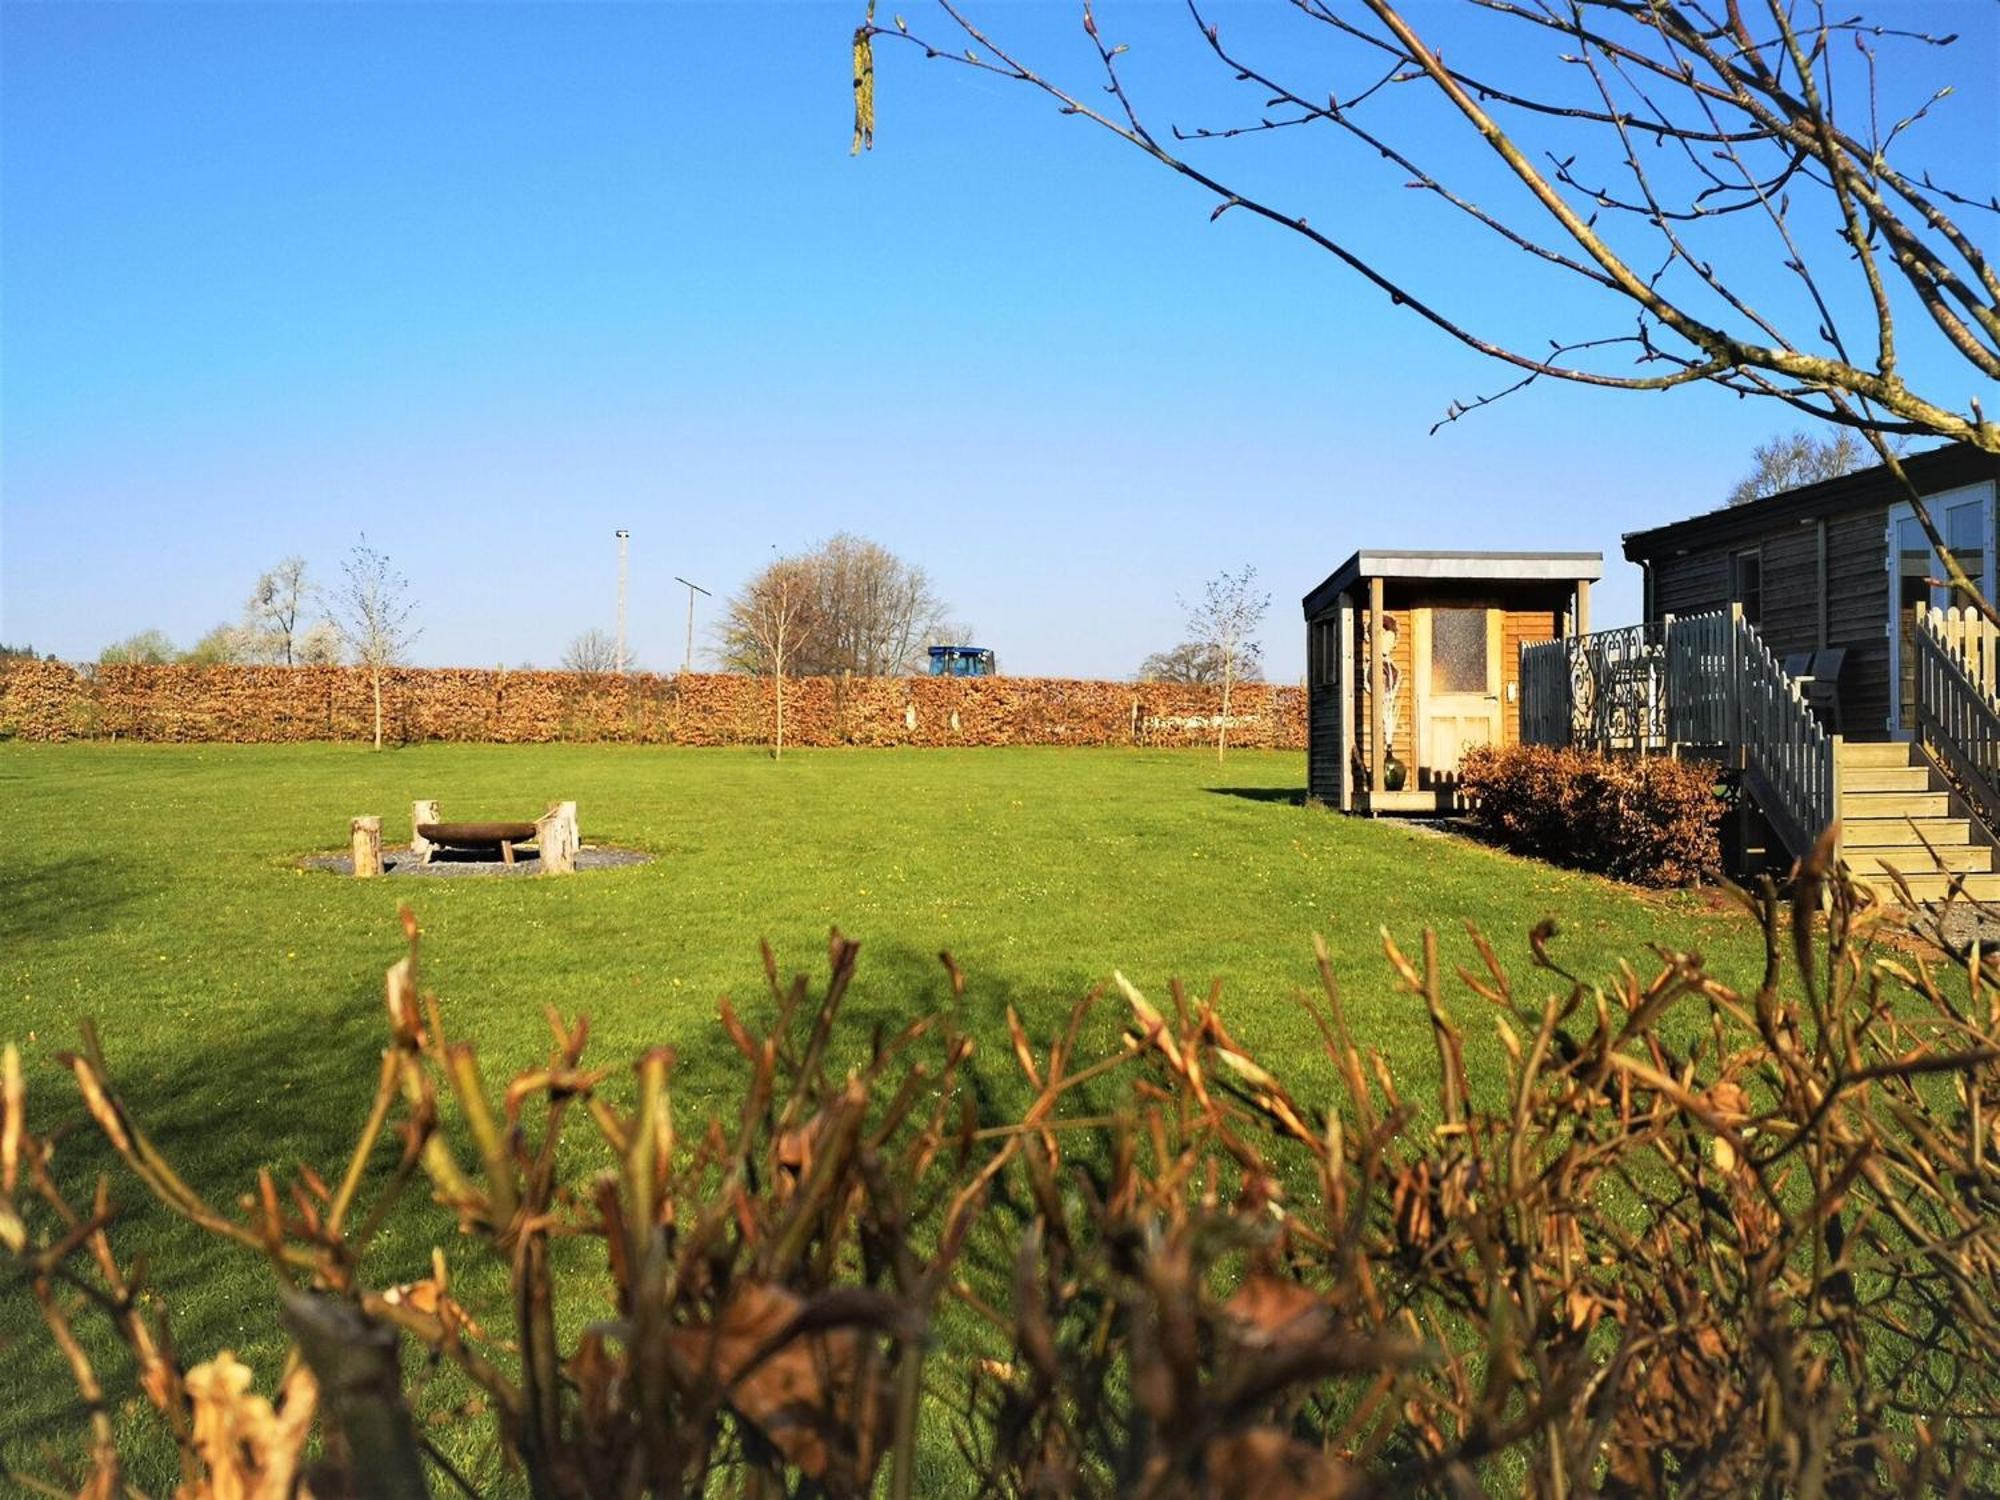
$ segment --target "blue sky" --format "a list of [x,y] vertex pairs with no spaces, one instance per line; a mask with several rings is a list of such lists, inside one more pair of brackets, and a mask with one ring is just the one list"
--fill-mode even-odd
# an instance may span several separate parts
[[[1298,598],[1357,546],[1603,548],[1602,623],[1637,614],[1637,573],[1615,558],[1618,534],[1717,503],[1757,441],[1796,424],[1781,411],[1710,392],[1632,397],[1544,385],[1428,437],[1445,405],[1505,381],[1296,239],[1233,213],[1212,226],[1201,193],[1017,88],[882,47],[877,150],[851,160],[848,42],[860,5],[0,3],[0,638],[79,658],[146,626],[186,641],[235,614],[259,570],[295,551],[327,582],[360,531],[394,557],[421,596],[419,662],[553,665],[571,635],[611,623],[616,526],[633,531],[631,637],[642,665],[679,665],[686,575],[724,594],[772,555],[850,529],[923,565],[1009,672],[1121,677],[1181,634],[1181,597],[1219,569],[1254,564],[1274,597],[1264,636],[1273,677],[1302,670]],[[1425,295],[1528,343],[1630,322],[1492,254],[1403,189],[1397,172],[1330,139],[1292,133],[1200,150],[1401,269]],[[1885,85],[1915,102],[1933,80],[1961,91],[1923,130],[1916,158],[1980,192],[1994,191],[1996,28],[1989,4],[1906,2],[1895,16],[1965,33],[1960,47]],[[1103,3],[1098,13],[1160,125],[1253,119],[1175,5]],[[1074,5],[977,5],[1024,53],[1089,86]],[[1271,5],[1219,9],[1225,32],[1311,77],[1348,78]],[[1963,366],[1914,348],[1909,375],[1954,401],[1977,390]],[[1411,109],[1406,138],[1464,156],[1450,123]],[[1496,63],[1539,67],[1501,37]]]

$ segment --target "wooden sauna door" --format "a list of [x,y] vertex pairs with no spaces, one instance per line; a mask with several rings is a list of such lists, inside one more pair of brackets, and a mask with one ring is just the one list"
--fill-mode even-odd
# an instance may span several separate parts
[[1413,612],[1414,709],[1419,781],[1455,780],[1464,749],[1502,742],[1502,612],[1496,608],[1473,605],[1417,608]]

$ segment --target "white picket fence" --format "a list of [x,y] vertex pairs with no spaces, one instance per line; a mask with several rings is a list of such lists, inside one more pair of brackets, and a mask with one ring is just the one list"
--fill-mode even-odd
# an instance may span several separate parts
[[2000,632],[1975,609],[1918,606],[1914,636],[1914,726],[1917,736],[1950,771],[1962,790],[1973,799],[1989,828],[2000,815],[2000,697],[1995,694],[2000,678]]

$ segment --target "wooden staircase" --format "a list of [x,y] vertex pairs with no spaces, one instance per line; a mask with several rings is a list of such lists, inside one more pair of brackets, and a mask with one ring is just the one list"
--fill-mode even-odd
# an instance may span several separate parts
[[1996,867],[1994,846],[1922,750],[1912,743],[1839,743],[1837,755],[1842,858],[1854,875],[1893,900],[1898,893],[1886,873],[1891,867],[1903,874],[1912,896],[1919,901],[1944,900],[1954,874],[1963,876],[1965,894],[1980,900],[2000,900],[2000,867]]

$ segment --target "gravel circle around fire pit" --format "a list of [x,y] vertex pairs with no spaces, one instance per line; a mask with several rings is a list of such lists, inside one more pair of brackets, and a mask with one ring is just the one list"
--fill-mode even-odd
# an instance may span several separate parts
[[[445,851],[435,854],[429,864],[420,863],[406,847],[383,849],[384,877],[449,878],[477,876],[528,876],[540,873],[540,858],[523,853],[511,867],[499,858]],[[575,872],[580,874],[652,863],[657,856],[647,851],[585,844],[575,855]],[[351,877],[353,873],[352,855],[328,853],[308,856],[299,862],[303,868]]]

